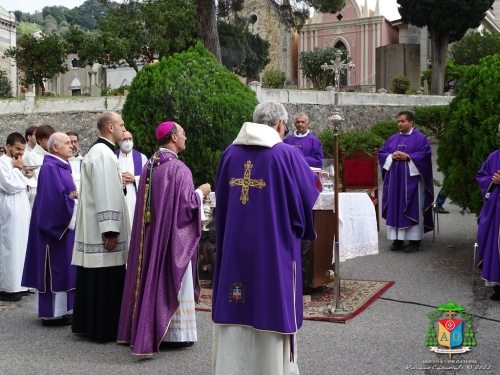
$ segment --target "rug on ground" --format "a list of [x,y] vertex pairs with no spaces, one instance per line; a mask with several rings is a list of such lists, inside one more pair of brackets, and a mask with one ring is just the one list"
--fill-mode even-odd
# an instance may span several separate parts
[[[333,282],[321,287],[313,289],[306,294],[311,295],[311,301],[304,304],[304,320],[314,320],[338,322],[346,322],[352,319],[363,311],[395,283],[391,281],[358,280],[350,279],[342,279],[340,287],[341,295],[340,294],[341,307],[351,312],[349,315],[332,315],[324,311],[327,304],[333,303]],[[211,311],[211,281],[201,281],[202,293],[199,303],[195,309],[199,311]]]

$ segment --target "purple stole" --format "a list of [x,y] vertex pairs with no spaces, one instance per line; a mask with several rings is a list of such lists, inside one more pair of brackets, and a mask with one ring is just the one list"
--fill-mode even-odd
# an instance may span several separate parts
[[[141,175],[142,167],[142,160],[141,155],[137,150],[133,149],[132,150],[132,154],[134,166],[134,176],[139,176]],[[120,150],[116,150],[115,153],[117,157],[118,158],[119,158],[120,152]]]

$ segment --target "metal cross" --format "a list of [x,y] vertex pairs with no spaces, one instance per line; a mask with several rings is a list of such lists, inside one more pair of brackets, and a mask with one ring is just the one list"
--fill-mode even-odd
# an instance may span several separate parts
[[256,180],[251,179],[250,177],[253,165],[249,159],[244,165],[245,169],[244,170],[244,178],[231,178],[229,183],[231,187],[242,186],[240,200],[244,206],[249,200],[249,187],[256,187],[261,189],[267,185],[262,179]]
[[339,80],[341,71],[346,70],[351,70],[355,68],[355,64],[351,62],[346,63],[345,60],[342,60],[342,51],[337,49],[335,60],[331,60],[331,65],[325,64],[321,65],[321,68],[326,71],[327,70],[333,70],[335,77],[335,104],[334,112],[333,116],[329,119],[336,129],[340,125],[343,119],[340,115],[340,111],[338,107],[339,97]]

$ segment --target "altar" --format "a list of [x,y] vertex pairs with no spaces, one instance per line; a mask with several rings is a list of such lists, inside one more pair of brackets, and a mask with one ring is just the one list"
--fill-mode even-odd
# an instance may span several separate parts
[[[372,202],[366,193],[348,193],[340,192],[339,197],[339,214],[340,262],[360,256],[378,254],[378,234],[375,210]],[[314,207],[314,224],[317,235],[316,241],[302,241],[302,264],[303,288],[308,289],[320,286],[332,282],[327,275],[327,270],[333,270],[333,242],[335,218],[334,211],[334,192],[320,193]],[[198,273],[201,280],[211,280],[213,275],[213,269],[215,261],[215,224],[214,220],[208,226],[209,231],[203,231],[199,246],[198,261]],[[216,209],[216,199],[214,193],[210,193],[211,205]]]

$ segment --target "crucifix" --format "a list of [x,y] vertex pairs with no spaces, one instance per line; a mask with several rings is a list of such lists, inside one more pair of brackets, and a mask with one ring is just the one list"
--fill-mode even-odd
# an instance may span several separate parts
[[244,178],[231,178],[229,183],[231,187],[242,186],[240,200],[244,206],[249,200],[249,187],[255,187],[261,189],[267,185],[262,179],[254,180],[250,178],[253,165],[249,159],[244,165]]
[[331,65],[325,64],[321,65],[322,70],[333,70],[335,86],[335,94],[333,115],[328,119],[333,128],[334,136],[334,148],[333,152],[335,177],[334,182],[334,200],[335,204],[334,213],[335,217],[334,226],[334,271],[328,271],[328,275],[334,280],[334,299],[333,304],[328,304],[325,310],[328,313],[340,315],[347,315],[351,313],[340,306],[340,284],[339,261],[339,220],[338,173],[338,133],[339,127],[344,120],[340,114],[339,101],[339,93],[340,73],[345,70],[351,70],[355,68],[354,63],[342,60],[342,54],[341,50],[337,50],[335,60],[331,60]]

